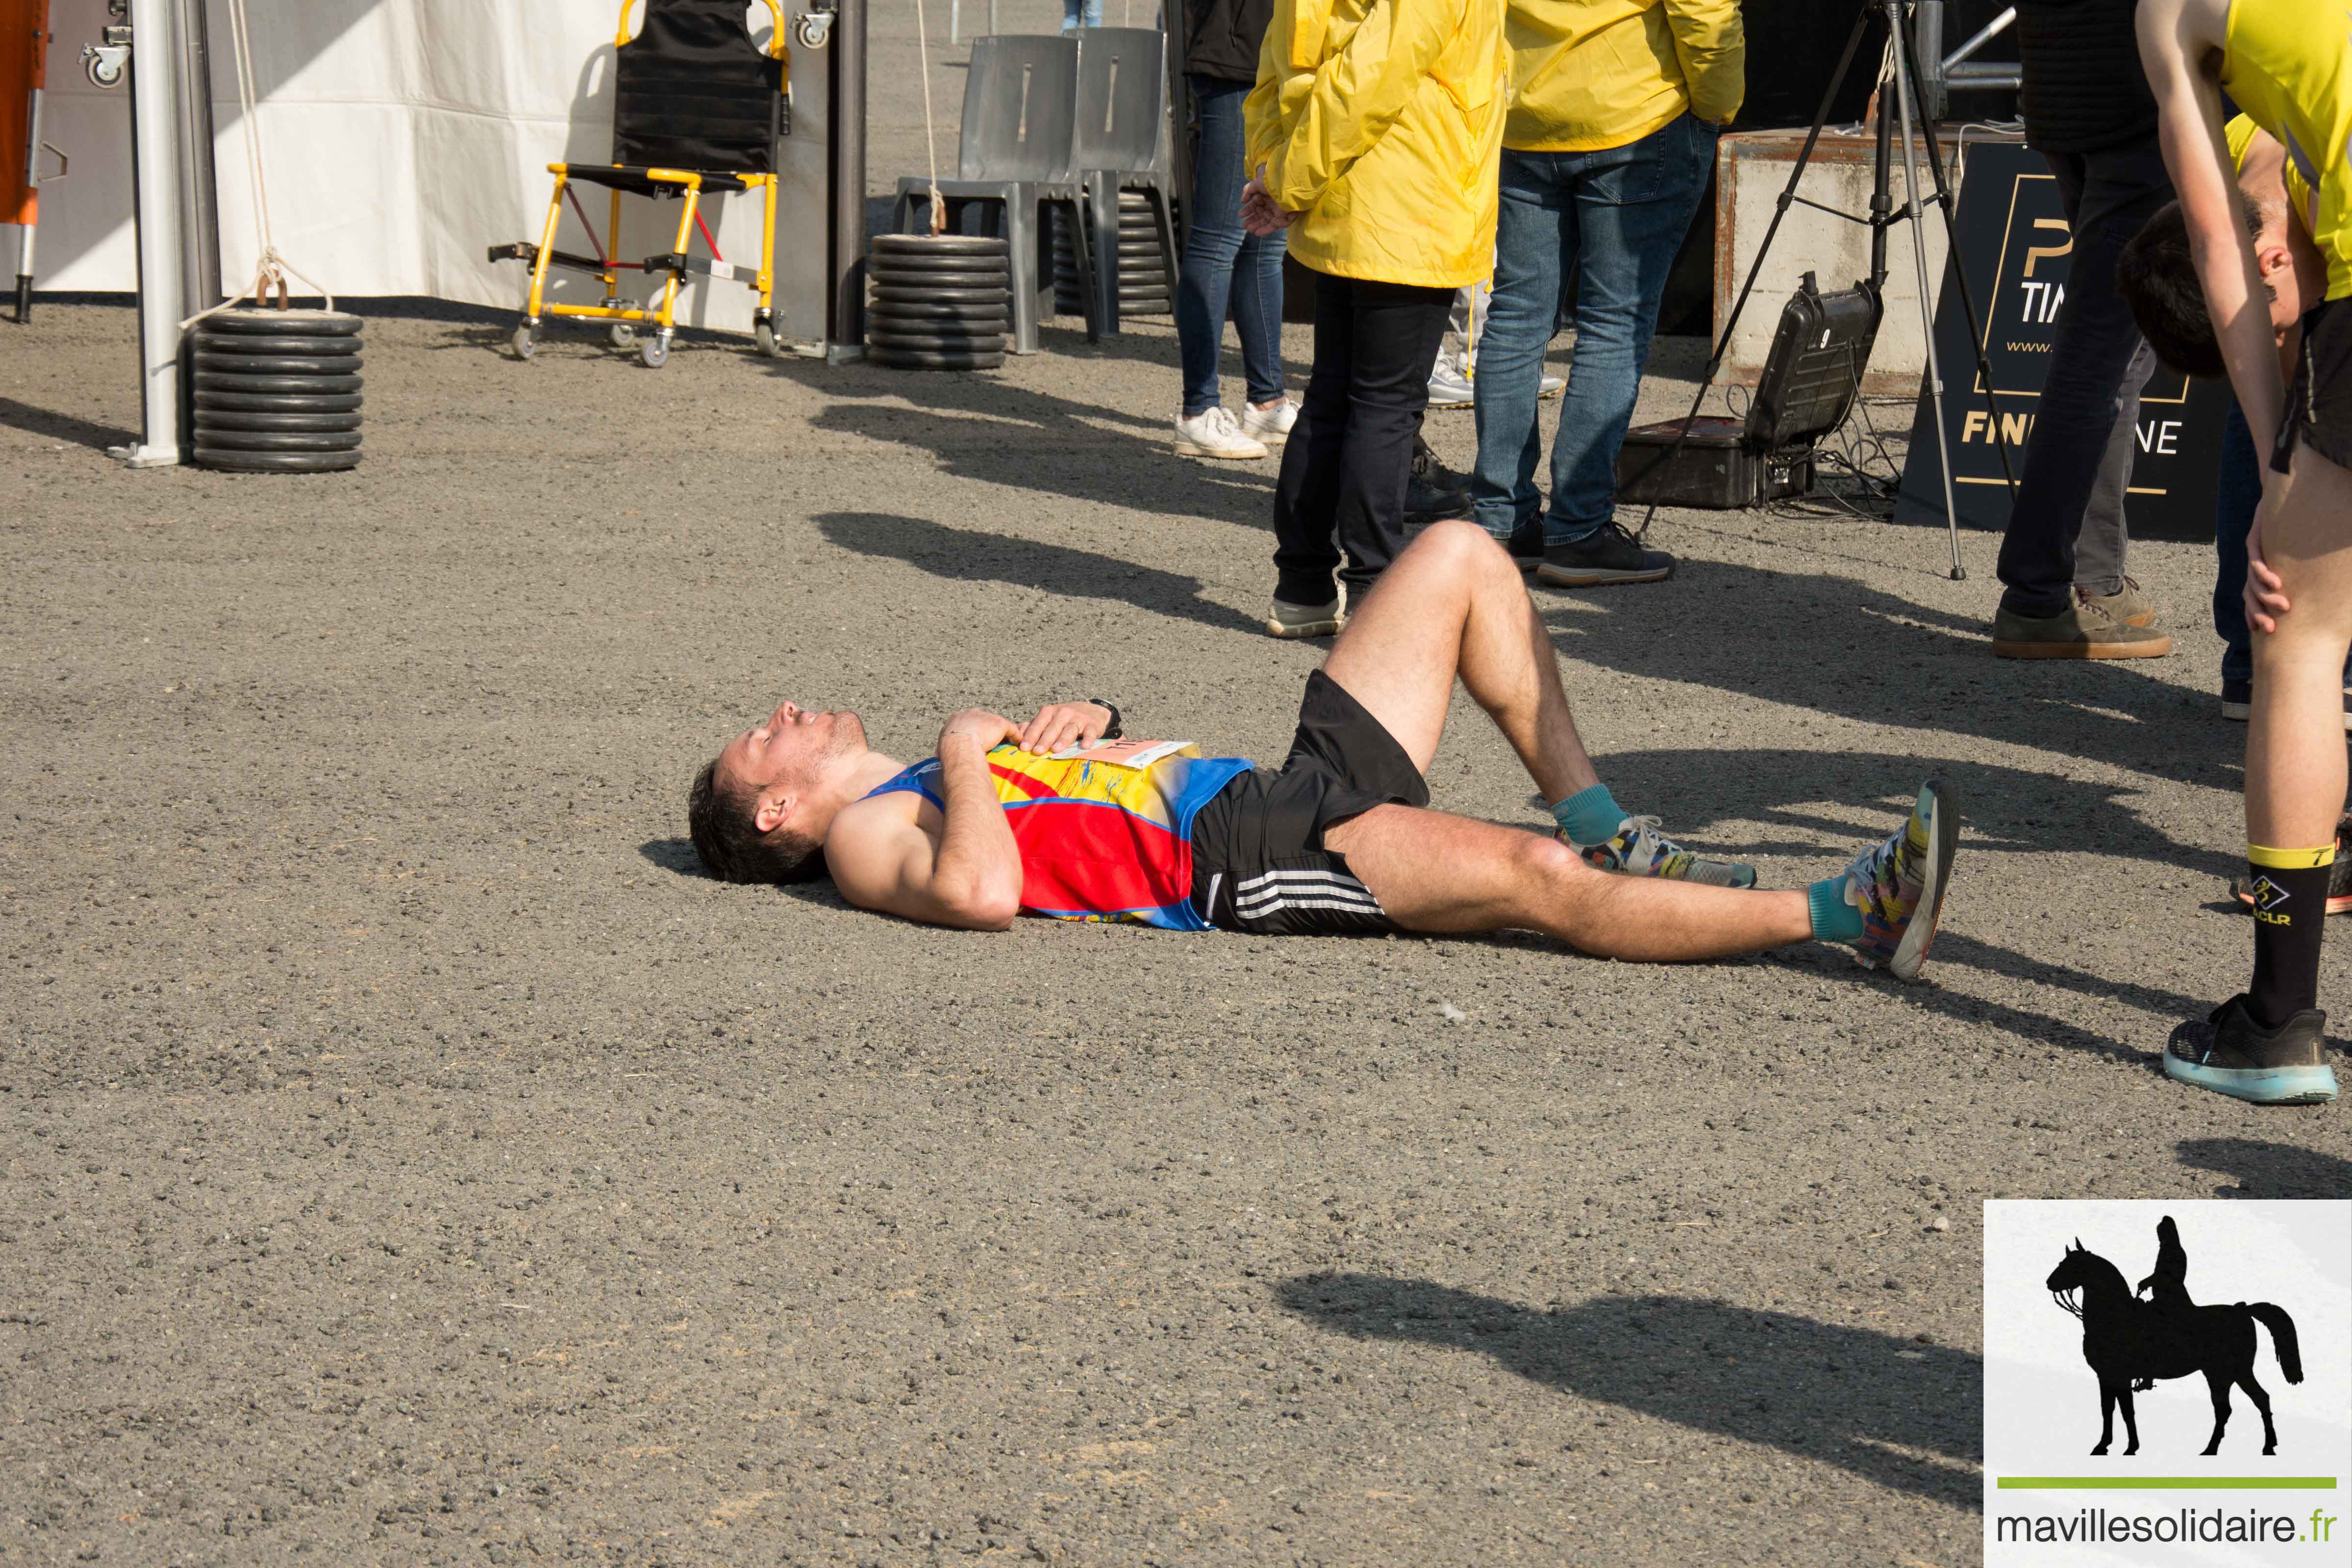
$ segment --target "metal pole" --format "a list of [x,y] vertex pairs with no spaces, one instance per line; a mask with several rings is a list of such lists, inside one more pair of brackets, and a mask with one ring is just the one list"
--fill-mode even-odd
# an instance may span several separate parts
[[110,450],[133,468],[180,463],[180,321],[185,317],[179,183],[179,117],[173,32],[173,0],[131,0],[132,39],[131,79],[143,440]]
[[180,173],[185,239],[184,278],[189,313],[210,309],[223,299],[215,160],[215,131],[212,104],[205,0],[176,0],[174,64],[180,74]]
[[1950,543],[1952,581],[1966,579],[1960,554],[1951,465],[1933,321],[1934,292],[1927,263],[1916,169],[1908,55],[1902,31],[1902,0],[1884,0],[1895,46],[1891,58],[1901,125],[1906,193],[1906,214],[1912,237],[1927,363],[1926,368],[1940,462],[1940,475]]
[[826,359],[834,363],[864,359],[866,220],[865,215],[867,79],[867,0],[838,0],[831,46],[832,121],[829,130],[831,201],[827,290]]

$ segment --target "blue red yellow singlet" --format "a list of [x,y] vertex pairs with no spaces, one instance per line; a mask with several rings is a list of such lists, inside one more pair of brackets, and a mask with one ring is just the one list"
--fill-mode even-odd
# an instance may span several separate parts
[[[1253,764],[1244,758],[1205,758],[1191,744],[1139,768],[1076,758],[1062,760],[1024,752],[1007,742],[990,751],[988,766],[1023,858],[1023,910],[1058,919],[1132,921],[1191,932],[1211,929],[1192,907],[1192,823],[1201,807]],[[943,811],[936,756],[908,767],[868,795],[916,792]]]

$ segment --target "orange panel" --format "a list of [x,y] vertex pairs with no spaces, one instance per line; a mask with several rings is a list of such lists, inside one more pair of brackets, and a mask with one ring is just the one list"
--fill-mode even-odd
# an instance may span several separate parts
[[35,221],[37,195],[29,183],[30,93],[42,86],[47,35],[48,0],[0,0],[0,223],[29,224]]

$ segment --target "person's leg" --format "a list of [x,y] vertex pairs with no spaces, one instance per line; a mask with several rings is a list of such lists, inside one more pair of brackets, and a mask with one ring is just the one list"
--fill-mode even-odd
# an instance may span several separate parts
[[[1997,570],[2004,587],[1996,618],[1994,652],[2008,657],[2149,657],[2169,652],[2170,637],[2151,628],[2125,626],[2097,606],[2077,607],[2077,542],[2101,489],[2113,492],[2096,510],[2106,527],[2118,532],[2134,436],[2118,422],[2137,419],[2137,392],[2124,385],[2135,367],[2145,363],[2144,342],[2114,279],[2122,246],[2172,193],[2153,144],[2088,154],[2045,154],[2074,236],[2066,290]],[[2101,548],[2098,570],[2120,569],[2121,541],[2110,537]]]
[[[1247,85],[1196,76],[1191,79],[1199,116],[1200,136],[1194,165],[1194,189],[1176,300],[1176,322],[1183,382],[1181,414],[1188,419],[1202,414],[1220,402],[1219,357],[1236,260],[1253,242],[1239,219],[1241,192],[1245,180],[1241,110]],[[1245,325],[1243,335],[1245,351],[1251,332]]]
[[1427,384],[1452,300],[1451,289],[1359,280],[1352,284],[1351,361],[1335,521],[1339,542],[1348,559],[1340,575],[1352,599],[1360,600],[1404,547],[1404,510],[1416,439],[1427,395]]
[[2240,720],[2250,718],[2252,672],[2252,645],[2242,597],[2248,566],[2247,537],[2262,497],[2261,460],[2241,407],[2231,397],[2219,461],[2215,513],[2217,571],[2211,603],[2214,628],[2224,643],[2221,668],[2223,717]]
[[1543,502],[1533,478],[1540,454],[1538,406],[1542,363],[1559,313],[1565,200],[1547,175],[1557,155],[1506,150],[1502,153],[1495,278],[1478,343],[1474,392],[1477,452],[1469,484],[1475,521],[1489,532],[1503,539],[1534,529]]
[[1574,308],[1577,339],[1551,457],[1552,490],[1546,516],[1546,581],[1570,585],[1656,580],[1671,572],[1672,558],[1605,537],[1614,518],[1616,459],[1633,413],[1668,274],[1704,190],[1717,139],[1715,129],[1687,114],[1626,148],[1584,155],[1571,195],[1580,277]]
[[1433,811],[1387,804],[1326,830],[1324,837],[1398,925],[1421,933],[1456,933],[1513,929],[1537,930],[1598,956],[1642,962],[1701,961],[1809,940],[1814,933],[1806,890],[1759,891],[1608,874],[1590,867],[1568,846],[1537,833]]
[[1418,773],[1425,773],[1440,741],[1455,678],[1500,729],[1541,791],[1566,841],[1594,867],[1607,870],[1737,887],[1753,886],[1753,867],[1703,858],[1659,834],[1656,817],[1629,815],[1601,781],[1576,730],[1548,632],[1524,588],[1516,562],[1485,531],[1465,521],[1434,523],[1397,560],[1356,612],[1324,668],[1398,742]]
[[1276,601],[1296,606],[1321,606],[1335,597],[1331,576],[1340,563],[1334,525],[1340,488],[1342,454],[1349,419],[1353,351],[1354,281],[1319,272],[1315,279],[1314,358],[1301,416],[1304,435],[1294,435],[1286,446],[1275,498]]
[[1271,235],[1248,237],[1235,260],[1231,312],[1242,349],[1247,399],[1253,407],[1263,408],[1285,398],[1281,331],[1284,301],[1283,267],[1286,250],[1286,235],[1280,230]]
[[2139,397],[2158,363],[2153,349],[2143,341],[2127,365],[2115,395],[2115,419],[2075,542],[2074,586],[2078,598],[2096,602],[2115,619],[2135,615],[2144,617],[2139,624],[2153,624],[2152,609],[2140,595],[2128,594],[2126,498],[2138,440]]

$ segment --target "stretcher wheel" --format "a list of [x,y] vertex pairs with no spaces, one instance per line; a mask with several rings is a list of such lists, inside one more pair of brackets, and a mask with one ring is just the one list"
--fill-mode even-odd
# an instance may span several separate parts
[[518,326],[510,335],[509,343],[517,358],[527,363],[534,357],[537,345],[535,330],[529,322]]
[[753,332],[756,346],[759,353],[765,357],[775,359],[783,357],[784,351],[771,322],[762,321],[755,322]]
[[608,340],[615,349],[626,350],[635,345],[637,334],[635,323],[623,321],[612,322],[608,329]]
[[361,455],[357,449],[329,452],[262,451],[212,447],[199,445],[193,448],[194,458],[199,466],[215,469],[249,472],[321,472],[352,469],[358,465]]
[[636,345],[641,361],[648,369],[659,369],[666,363],[669,351],[669,335],[664,331],[639,336]]

